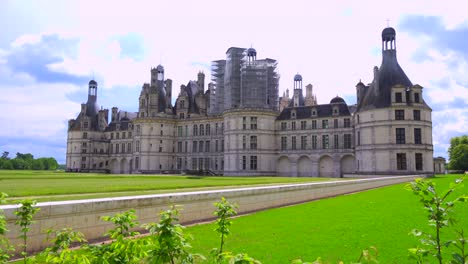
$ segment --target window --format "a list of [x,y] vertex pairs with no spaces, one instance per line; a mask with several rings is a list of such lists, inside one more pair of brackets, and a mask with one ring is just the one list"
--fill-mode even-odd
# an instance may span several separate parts
[[421,128],[414,128],[414,143],[417,144],[422,144],[421,135]]
[[197,141],[193,141],[192,152],[195,153],[197,152],[197,146],[198,142]]
[[177,152],[180,153],[182,152],[182,142],[178,142],[177,147]]
[[293,121],[291,124],[291,128],[292,130],[296,130],[296,122]]
[[137,125],[136,128],[137,135],[140,135],[141,133],[141,126],[139,125]]
[[338,128],[338,119],[334,119],[334,127],[335,129]]
[[114,133],[110,133],[110,139],[114,139]]
[[218,152],[218,140],[215,140],[215,152]]
[[329,147],[329,136],[327,135],[322,135],[322,148],[324,149],[328,149]]
[[116,139],[120,139],[120,135],[117,131],[116,135]]
[[194,136],[198,136],[198,127],[199,126],[195,125],[193,127],[193,134]]
[[83,139],[87,139],[88,137],[88,136],[87,132],[84,132],[82,136]]
[[312,120],[312,129],[317,129],[317,121],[316,120]]
[[396,128],[396,144],[405,144],[405,128]]
[[357,116],[357,122],[359,125],[360,122],[360,118],[358,114]]
[[177,129],[179,138],[180,137],[182,137],[183,133],[183,127],[182,126],[178,126]]
[[204,141],[199,141],[199,152],[204,152]]
[[205,132],[204,134],[204,126],[205,125],[201,124],[199,126],[199,134],[200,136],[204,136]]
[[405,111],[403,110],[395,110],[395,120],[404,120],[405,118]]
[[312,116],[316,116],[317,114],[316,110],[312,110]]
[[126,132],[122,132],[122,139],[125,139],[126,137]]
[[296,136],[292,136],[292,150],[296,150]]
[[250,156],[250,169],[253,170],[257,170],[257,156]]
[[306,121],[301,121],[301,130],[305,130],[306,128],[306,123],[307,125]]
[[287,137],[283,136],[282,138],[281,136],[281,150],[286,150],[287,148]]
[[339,148],[339,136],[338,135],[334,135],[334,148],[337,149]]
[[257,149],[257,136],[250,136],[250,149],[255,150]]
[[397,170],[406,170],[407,168],[406,157],[406,153],[398,153],[396,154],[397,158]]
[[242,137],[242,149],[246,150],[244,149],[246,149],[246,137],[244,134]]
[[344,121],[344,128],[350,128],[351,126],[350,122],[350,118],[345,118]]
[[307,136],[301,136],[301,149],[304,150],[307,148]]
[[122,153],[125,153],[125,143],[122,143],[121,145],[121,149]]
[[416,103],[420,103],[420,98],[419,93],[414,93],[414,102]]
[[86,161],[86,157],[82,157],[82,161]]
[[286,130],[287,128],[287,123],[285,122],[281,122],[281,130]]
[[351,147],[351,134],[345,134],[344,137],[344,148],[346,149],[350,149]]
[[206,135],[210,135],[211,133],[210,128],[211,130],[210,125],[211,124],[207,124],[206,127]]
[[247,121],[246,117],[243,117],[243,127],[242,125],[243,130],[246,130],[247,125],[246,122],[247,122],[246,119]]
[[87,142],[83,142],[82,145],[82,147],[87,147]]
[[215,135],[219,134],[218,133],[218,123],[216,123],[215,126]]
[[116,144],[115,147],[115,153],[118,154],[119,152],[119,144]]
[[361,139],[360,134],[361,136],[360,131],[358,131],[357,134],[357,144],[358,146],[361,145]]
[[250,117],[250,123],[251,121],[250,125],[250,129],[252,130],[256,130],[257,128],[257,117]]
[[139,152],[140,150],[140,141],[136,141],[136,152]]
[[416,170],[423,170],[423,160],[422,153],[415,153],[415,164]]
[[188,143],[189,142],[185,141],[185,152],[188,152]]
[[322,120],[322,129],[327,129],[328,127],[328,120]]
[[402,103],[402,94],[401,92],[397,92],[396,94],[395,92],[395,102],[398,103]]
[[416,120],[421,120],[420,114],[420,110],[413,110],[413,119]]
[[246,156],[242,156],[242,169],[245,170],[246,170],[247,164],[247,160]]
[[192,170],[197,170],[197,159],[196,158],[192,158]]
[[312,137],[312,149],[317,149],[317,137],[318,136],[314,135]]
[[185,114],[184,113],[180,113],[179,115],[180,119],[184,119],[185,118]]
[[211,152],[210,145],[210,141],[208,140],[209,141],[205,141],[205,152]]
[[83,125],[83,128],[86,129],[88,128],[88,123],[86,120]]
[[223,153],[224,149],[224,140],[222,140],[221,143],[221,150]]

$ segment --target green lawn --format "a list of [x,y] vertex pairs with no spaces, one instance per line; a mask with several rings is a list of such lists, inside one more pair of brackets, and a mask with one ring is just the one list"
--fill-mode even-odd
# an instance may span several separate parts
[[74,173],[43,171],[16,171],[0,170],[0,192],[5,192],[10,196],[9,201],[13,203],[16,200],[24,198],[31,198],[40,201],[50,201],[95,198],[149,194],[198,190],[215,189],[234,187],[240,187],[248,185],[263,185],[283,183],[295,183],[330,180],[325,178],[302,178],[280,177],[210,177],[171,175],[114,175],[108,174]]
[[[379,251],[379,257],[380,263],[408,263],[407,249],[417,245],[417,240],[407,234],[414,228],[428,230],[427,225],[426,215],[416,196],[411,192],[404,189],[405,183],[393,186],[311,202],[295,206],[268,210],[233,219],[232,234],[226,241],[226,250],[236,252],[245,252],[267,264],[274,263],[290,263],[291,259],[300,258],[311,261],[320,256],[331,263],[335,263],[339,260],[344,260],[346,264],[357,260],[362,249],[375,245]],[[213,230],[214,223],[188,227],[186,232],[193,235],[195,241],[192,241],[193,251],[208,256],[211,248],[218,247],[219,239],[217,235]],[[459,220],[458,227],[463,227],[466,233],[468,229],[468,203],[456,205],[455,210]],[[454,177],[445,176],[434,179],[438,188],[445,190]],[[454,234],[453,229],[443,230],[443,238]],[[458,193],[468,194],[468,182]]]

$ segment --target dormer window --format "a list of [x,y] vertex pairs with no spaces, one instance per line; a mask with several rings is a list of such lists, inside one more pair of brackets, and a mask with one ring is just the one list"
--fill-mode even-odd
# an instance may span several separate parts
[[292,111],[291,112],[291,118],[294,118],[295,120],[296,116],[296,111],[294,110]]
[[420,94],[418,93],[414,93],[414,102],[416,103],[420,103]]
[[317,116],[317,112],[316,109],[312,109],[311,114],[313,117]]
[[338,107],[333,107],[333,116],[335,116],[339,115],[339,111]]
[[397,103],[401,103],[403,102],[402,97],[402,93],[400,92],[396,92],[395,95],[395,102]]

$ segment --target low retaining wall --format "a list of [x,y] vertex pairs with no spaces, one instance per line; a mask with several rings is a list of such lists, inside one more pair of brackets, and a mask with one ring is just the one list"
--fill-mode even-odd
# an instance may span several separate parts
[[[102,239],[104,233],[113,226],[101,220],[101,217],[111,215],[131,209],[135,210],[140,224],[158,221],[160,211],[173,204],[182,205],[183,209],[180,216],[180,222],[184,224],[213,219],[214,203],[223,196],[231,202],[236,202],[239,206],[238,210],[240,214],[314,200],[321,198],[360,191],[368,189],[410,181],[421,176],[405,176],[322,182],[269,186],[177,193],[124,197],[53,202],[37,203],[40,210],[34,217],[35,222],[31,227],[29,234],[28,250],[35,251],[41,250],[47,246],[45,230],[50,229],[60,229],[66,227],[71,227],[76,231],[82,232],[89,241]],[[8,224],[9,233],[6,235],[15,246],[21,243],[18,238],[20,228],[14,224],[16,217],[14,213],[18,205],[0,206],[4,211]]]

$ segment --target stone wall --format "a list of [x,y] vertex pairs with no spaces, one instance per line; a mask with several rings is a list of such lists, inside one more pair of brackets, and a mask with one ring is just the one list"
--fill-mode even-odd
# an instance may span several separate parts
[[[420,176],[400,176],[396,177],[375,178],[322,182],[242,188],[165,194],[82,200],[38,203],[40,210],[34,218],[36,222],[32,225],[29,238],[28,248],[32,251],[42,250],[46,246],[45,237],[46,239],[45,229],[59,229],[71,226],[74,230],[82,232],[89,241],[102,239],[104,233],[113,226],[101,220],[102,216],[111,215],[131,209],[135,210],[140,224],[158,221],[158,213],[172,204],[184,206],[180,216],[181,223],[190,223],[212,219],[214,208],[213,203],[217,201],[223,196],[230,201],[238,204],[240,214],[314,200],[322,198],[360,191],[410,181]],[[14,214],[19,205],[0,206],[4,211],[10,232],[6,235],[15,246],[21,242],[17,239],[20,228],[14,224],[16,218]]]

